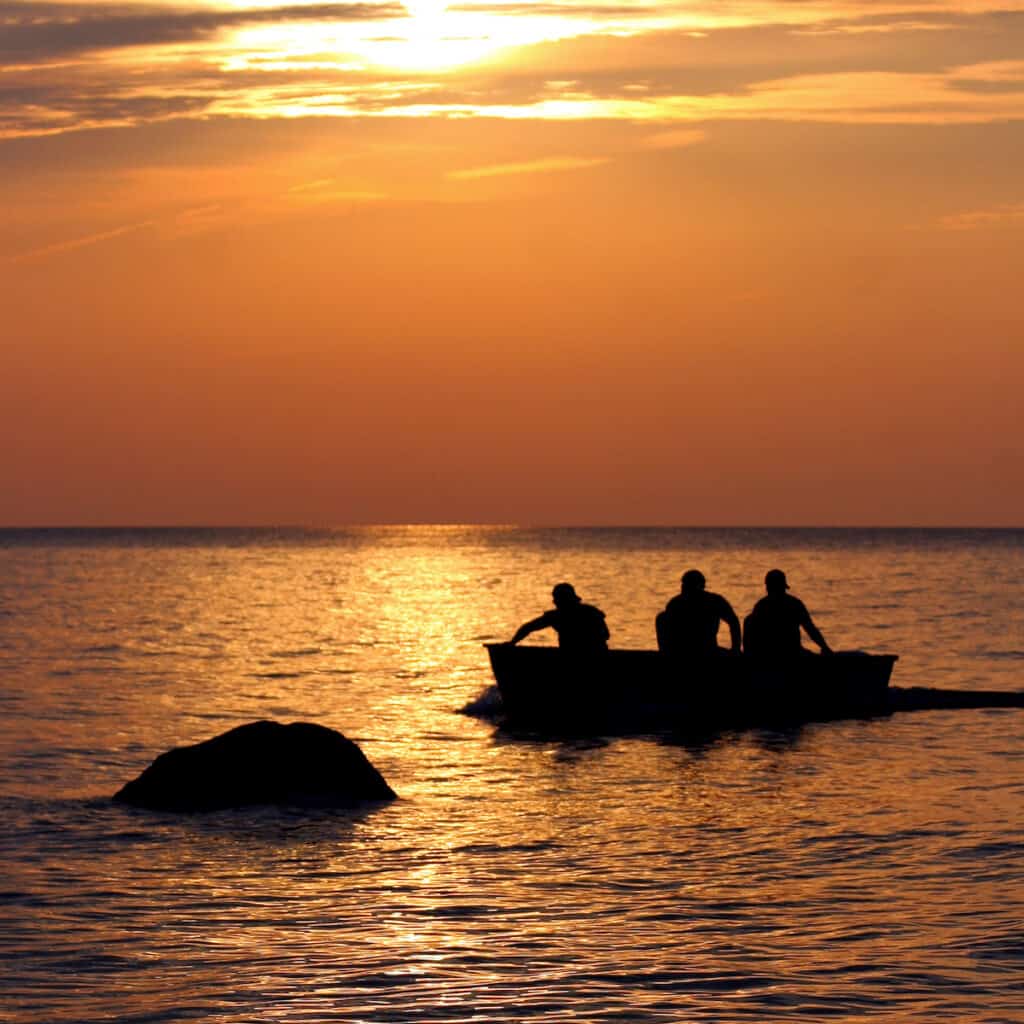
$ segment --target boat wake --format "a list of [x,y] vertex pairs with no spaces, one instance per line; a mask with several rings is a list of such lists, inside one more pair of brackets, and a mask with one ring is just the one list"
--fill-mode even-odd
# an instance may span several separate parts
[[[1000,708],[1024,708],[1024,691],[1011,691],[948,689],[925,687],[889,687],[884,708],[874,710],[873,715],[913,711]],[[458,713],[483,720],[501,722],[506,715],[498,685],[491,685],[459,709]]]
[[498,720],[502,715],[504,710],[500,692],[497,685],[492,684],[476,697],[460,708],[458,713],[473,717],[489,720]]
[[890,686],[888,693],[889,709],[894,712],[943,709],[997,708],[1024,708],[1024,691],[965,690],[922,687],[903,688]]

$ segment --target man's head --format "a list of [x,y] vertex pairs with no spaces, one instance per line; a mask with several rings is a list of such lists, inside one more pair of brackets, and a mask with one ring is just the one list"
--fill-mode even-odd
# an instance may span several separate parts
[[788,588],[786,577],[783,571],[778,569],[772,569],[765,575],[765,586],[768,593],[784,593]]
[[684,573],[681,579],[681,586],[683,594],[696,593],[704,591],[706,584],[705,576],[698,570],[692,569]]
[[565,582],[557,584],[553,589],[552,594],[553,602],[557,608],[564,608],[573,606],[580,603],[580,599],[577,595],[573,587],[570,583]]

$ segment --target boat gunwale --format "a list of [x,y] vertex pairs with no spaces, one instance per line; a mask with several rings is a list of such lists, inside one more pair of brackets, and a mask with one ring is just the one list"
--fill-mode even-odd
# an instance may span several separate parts
[[[549,645],[514,645],[508,642],[486,642],[493,676],[508,714],[514,719],[569,721],[595,719],[613,722],[640,718],[650,721],[700,724],[728,721],[757,722],[775,720],[808,721],[887,713],[890,680],[898,655],[851,651],[818,655],[812,652],[779,662],[727,651],[702,659],[682,660],[652,649],[617,648],[579,654]],[[830,665],[836,670],[828,681]]]

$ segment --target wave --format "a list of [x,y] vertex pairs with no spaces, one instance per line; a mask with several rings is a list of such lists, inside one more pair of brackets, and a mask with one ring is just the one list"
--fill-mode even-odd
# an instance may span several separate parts
[[497,685],[491,684],[475,698],[469,701],[462,707],[458,709],[458,713],[473,717],[485,719],[496,719],[503,713],[503,707],[501,697]]

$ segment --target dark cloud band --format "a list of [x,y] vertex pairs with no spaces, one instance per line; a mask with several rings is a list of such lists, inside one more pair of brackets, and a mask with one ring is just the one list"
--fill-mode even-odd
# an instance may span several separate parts
[[91,51],[182,42],[205,39],[223,30],[261,23],[369,21],[407,17],[406,9],[398,2],[313,4],[253,9],[170,8],[138,4],[114,5],[104,4],[12,3],[0,3],[0,60],[37,60],[62,57]]

